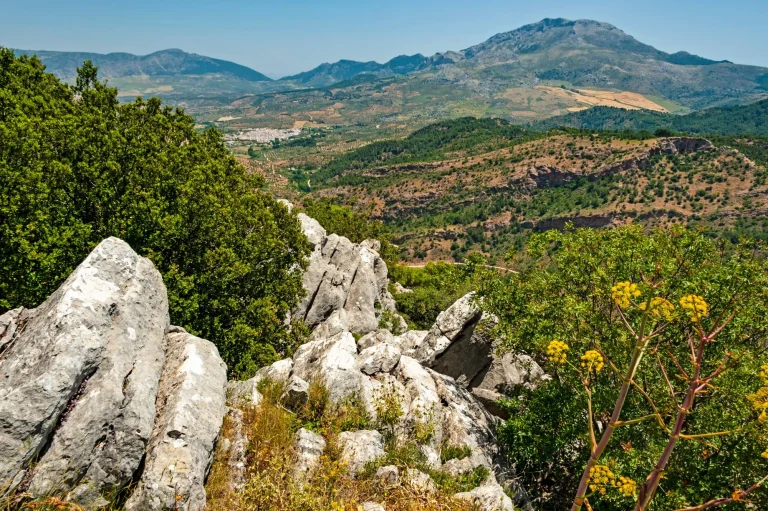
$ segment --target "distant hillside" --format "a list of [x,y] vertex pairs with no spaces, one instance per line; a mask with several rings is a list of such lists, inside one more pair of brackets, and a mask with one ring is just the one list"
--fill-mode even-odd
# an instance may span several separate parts
[[534,132],[500,120],[464,118],[428,126],[403,139],[379,141],[345,153],[320,168],[293,173],[291,177],[299,187],[311,182],[310,196],[330,198],[337,203],[350,203],[384,221],[396,243],[414,260],[462,260],[470,251],[481,250],[497,262],[510,247],[521,248],[531,232],[563,227],[568,221],[578,226],[605,227],[631,222],[654,226],[682,223],[704,227],[712,235],[733,239],[742,234],[768,240],[768,138],[751,136],[713,137],[657,137],[641,133],[596,133],[592,131]]
[[606,107],[597,107],[586,110],[548,119],[535,124],[535,128],[544,129],[559,127],[568,127],[595,130],[640,130],[655,131],[659,129],[667,129],[677,132],[700,134],[734,135],[739,134],[768,135],[768,99],[751,104],[709,109],[681,116],[644,111],[635,111]]
[[250,68],[231,62],[186,52],[178,49],[169,49],[142,56],[125,53],[100,54],[96,53],[23,50],[13,50],[17,54],[35,54],[46,66],[48,71],[65,80],[72,80],[76,75],[76,70],[86,60],[91,60],[99,69],[100,76],[107,78],[117,78],[141,75],[154,76],[191,75],[202,75],[215,74],[248,81],[271,81],[270,78]]
[[309,71],[282,78],[281,81],[294,83],[310,87],[324,87],[349,80],[362,74],[369,74],[379,77],[385,77],[408,74],[419,69],[430,60],[420,54],[410,56],[404,55],[396,57],[383,64],[372,61],[366,62],[361,62],[349,60],[343,60],[333,63],[325,63]]

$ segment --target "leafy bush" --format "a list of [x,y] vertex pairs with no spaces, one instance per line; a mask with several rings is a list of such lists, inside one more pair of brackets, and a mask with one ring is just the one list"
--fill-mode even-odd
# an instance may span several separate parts
[[[768,264],[764,245],[744,242],[734,247],[708,239],[699,232],[679,228],[653,231],[649,236],[638,225],[610,230],[556,230],[533,238],[528,247],[534,264],[516,276],[489,282],[483,291],[485,306],[500,318],[498,330],[504,349],[526,352],[536,358],[554,378],[535,393],[524,391],[507,403],[512,416],[501,433],[527,488],[541,488],[542,509],[580,509],[580,497],[586,496],[593,510],[625,508],[637,500],[636,510],[666,510],[686,509],[721,499],[723,504],[750,499],[759,509],[768,506],[768,494],[759,486],[768,470],[768,436],[764,421],[768,393],[766,345],[768,330],[764,317],[768,301]],[[663,472],[662,489],[653,495]]]
[[483,274],[482,269],[486,261],[480,254],[470,254],[465,264],[460,265],[438,262],[426,264],[423,268],[398,265],[391,268],[390,278],[412,291],[405,293],[394,293],[398,312],[404,316],[413,329],[430,329],[439,313],[445,310],[462,296],[478,287]]
[[37,305],[49,296],[99,242],[110,235],[124,239],[139,253],[151,259],[163,275],[167,287],[172,321],[216,343],[233,376],[247,377],[258,367],[284,355],[302,339],[302,328],[286,329],[282,318],[296,303],[302,291],[301,274],[309,248],[296,219],[281,205],[259,190],[263,180],[246,172],[229,153],[215,129],[197,133],[192,118],[153,99],[118,105],[116,90],[98,81],[96,68],[86,61],[73,88],[54,78],[36,58],[15,57],[11,51],[0,48],[0,276],[0,309]]

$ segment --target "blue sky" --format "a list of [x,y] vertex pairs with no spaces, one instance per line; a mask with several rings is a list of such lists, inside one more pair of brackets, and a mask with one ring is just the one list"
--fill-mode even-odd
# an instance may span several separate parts
[[397,55],[462,49],[482,41],[496,33],[510,30],[546,17],[587,18],[610,22],[643,42],[669,52],[685,50],[713,59],[726,59],[741,63],[768,66],[768,0],[636,0],[632,1],[516,0],[432,1],[410,0],[365,1],[337,0],[228,0],[218,1],[136,0],[117,2],[101,0],[42,1],[28,0],[0,0],[0,45],[26,49],[107,52],[122,51],[141,54],[172,47],[241,63],[274,77],[307,70],[323,62],[347,59],[385,61]]

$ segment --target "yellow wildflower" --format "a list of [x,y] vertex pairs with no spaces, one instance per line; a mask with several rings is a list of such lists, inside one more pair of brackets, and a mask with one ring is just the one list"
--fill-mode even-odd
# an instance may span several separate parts
[[692,322],[697,322],[708,315],[708,305],[704,299],[700,296],[691,294],[681,298],[679,303],[689,316]]
[[616,304],[623,308],[627,308],[630,306],[632,299],[638,297],[642,294],[637,285],[627,281],[623,282],[620,282],[611,288],[612,297]]
[[595,350],[588,350],[581,358],[581,366],[589,372],[597,373],[601,371],[604,366],[604,362],[603,358],[599,352]]
[[622,475],[616,483],[616,487],[618,488],[620,494],[625,497],[634,497],[636,493],[637,487],[637,483],[633,480]]
[[768,459],[768,449],[766,449],[762,454],[761,452],[761,457],[766,458],[764,459]]
[[600,493],[603,496],[606,492],[606,487],[614,485],[615,475],[606,465],[596,465],[590,469],[590,487],[591,491]]
[[768,364],[764,364],[761,368],[761,370],[759,374],[761,380],[764,385],[768,385]]
[[760,413],[759,418],[760,421],[765,421],[768,417],[768,387],[761,387],[753,394],[747,396],[748,400],[752,403],[753,408]]
[[567,354],[566,352],[569,350],[569,346],[565,343],[556,339],[549,343],[548,347],[546,352],[548,360],[556,364],[561,365],[566,362]]
[[[675,309],[674,305],[667,299],[660,297],[655,297],[651,299],[649,308],[650,312],[654,317],[668,321],[672,319]],[[642,311],[646,309],[646,303],[642,302],[639,307]]]

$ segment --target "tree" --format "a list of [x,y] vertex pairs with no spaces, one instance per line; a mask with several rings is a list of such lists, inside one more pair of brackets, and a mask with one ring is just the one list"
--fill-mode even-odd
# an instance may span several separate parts
[[9,49],[0,50],[0,190],[0,310],[22,305],[32,307],[43,301],[103,238],[114,235],[125,240],[139,253],[151,259],[162,274],[167,287],[172,321],[216,343],[233,376],[249,376],[260,366],[289,353],[302,329],[287,329],[282,320],[302,295],[301,276],[309,249],[295,216],[261,190],[262,179],[248,174],[231,156],[216,129],[196,132],[193,119],[180,110],[164,106],[155,98],[119,105],[116,90],[99,81],[96,68],[88,61],[82,66],[73,88],[59,81],[35,57],[15,57]]
[[[768,473],[766,419],[768,389],[764,380],[768,331],[764,318],[768,297],[768,266],[764,245],[745,241],[734,248],[714,242],[698,232],[679,228],[645,233],[638,225],[611,230],[570,230],[535,236],[530,243],[531,265],[525,270],[504,280],[489,281],[482,293],[484,306],[500,318],[498,333],[506,350],[522,351],[535,357],[554,377],[536,392],[523,391],[508,403],[512,417],[500,433],[531,488],[539,483],[552,495],[543,509],[579,509],[588,502],[595,511],[635,506],[635,510],[653,510],[706,509],[749,498],[760,507],[768,506],[768,495],[760,489]],[[547,459],[530,459],[545,452]],[[663,491],[657,491],[663,474]]]

